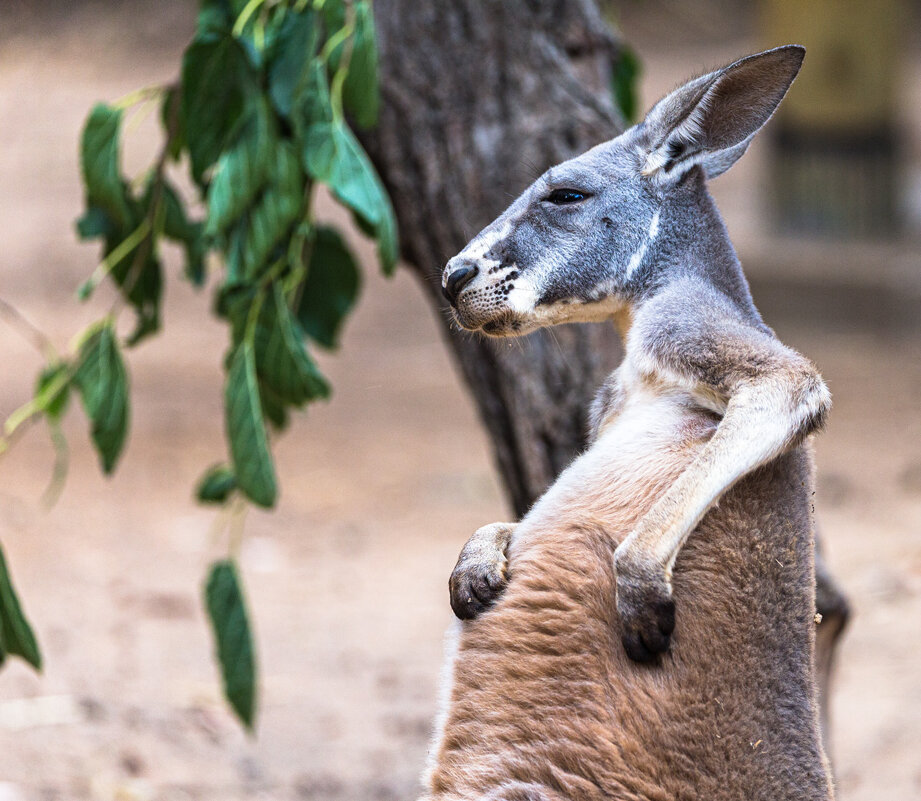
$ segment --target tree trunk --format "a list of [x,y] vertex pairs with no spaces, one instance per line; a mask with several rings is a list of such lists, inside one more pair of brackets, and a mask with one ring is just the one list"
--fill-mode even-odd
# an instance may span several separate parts
[[[516,195],[548,167],[619,133],[624,127],[609,98],[608,73],[618,54],[617,42],[591,3],[577,1],[465,0],[420,3],[409,0],[386,0],[375,4],[380,44],[382,104],[380,122],[369,147],[397,211],[404,256],[422,280],[434,306],[443,307],[439,277],[444,264],[477,232],[502,212]],[[596,388],[620,359],[620,346],[612,326],[565,326],[513,341],[487,340],[458,329],[443,315],[448,340],[494,445],[499,471],[516,514],[520,517],[584,445],[586,408]]]
[[[625,125],[612,103],[609,79],[621,53],[618,41],[591,0],[376,0],[375,9],[379,41],[382,102],[379,125],[364,141],[392,198],[400,228],[403,256],[422,282],[433,305],[441,311],[446,307],[439,288],[442,266],[545,169],[620,133]],[[444,312],[444,333],[492,440],[498,468],[515,513],[520,517],[585,445],[587,409],[596,389],[621,359],[621,347],[612,325],[558,326],[515,340],[490,340],[461,331]],[[828,599],[826,636],[819,636],[820,685],[825,699],[835,640],[846,610],[843,597],[820,564],[818,600]]]

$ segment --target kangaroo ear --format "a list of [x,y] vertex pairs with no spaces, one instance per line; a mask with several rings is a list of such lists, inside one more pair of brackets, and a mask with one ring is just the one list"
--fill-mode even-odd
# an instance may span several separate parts
[[743,58],[721,69],[693,80],[671,93],[652,108],[642,126],[646,139],[642,172],[665,182],[675,180],[696,164],[701,164],[711,178],[727,170],[745,151],[754,135],[771,117],[798,73],[806,51],[799,45],[788,45]]

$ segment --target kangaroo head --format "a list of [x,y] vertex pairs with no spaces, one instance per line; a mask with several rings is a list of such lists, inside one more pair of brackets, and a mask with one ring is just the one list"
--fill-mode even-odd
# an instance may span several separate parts
[[669,232],[677,226],[694,227],[693,204],[668,202],[704,182],[687,180],[696,172],[712,178],[727,170],[745,151],[756,132],[770,118],[798,72],[806,50],[792,44],[753,55],[686,83],[656,104],[643,121],[621,135],[547,171],[446,265],[441,283],[462,327],[496,336],[519,335],[545,325],[609,318],[632,297],[642,273],[648,283],[653,251],[667,254]]

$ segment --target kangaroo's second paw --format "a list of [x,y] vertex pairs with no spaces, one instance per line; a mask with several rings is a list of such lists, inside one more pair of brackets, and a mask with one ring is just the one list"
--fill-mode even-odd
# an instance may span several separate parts
[[473,619],[494,603],[506,586],[506,560],[503,554],[485,561],[474,559],[465,559],[463,553],[449,579],[450,600],[451,606],[456,616],[461,619]]
[[617,559],[617,607],[622,625],[622,642],[628,656],[636,662],[649,662],[668,650],[675,625],[675,605],[665,576],[651,571],[631,570],[627,562]]
[[466,543],[449,580],[450,600],[453,611],[459,619],[473,619],[495,602],[507,584],[508,576],[506,551],[514,524],[504,523],[494,523],[480,528]]

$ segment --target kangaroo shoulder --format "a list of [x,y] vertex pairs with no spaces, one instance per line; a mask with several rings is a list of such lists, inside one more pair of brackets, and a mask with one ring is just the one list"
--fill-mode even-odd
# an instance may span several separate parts
[[706,387],[717,394],[726,395],[742,379],[761,376],[802,357],[782,344],[768,327],[755,315],[748,313],[732,300],[702,279],[688,278],[674,282],[644,304],[638,312],[628,345],[628,354],[641,373],[656,374],[686,384]]

